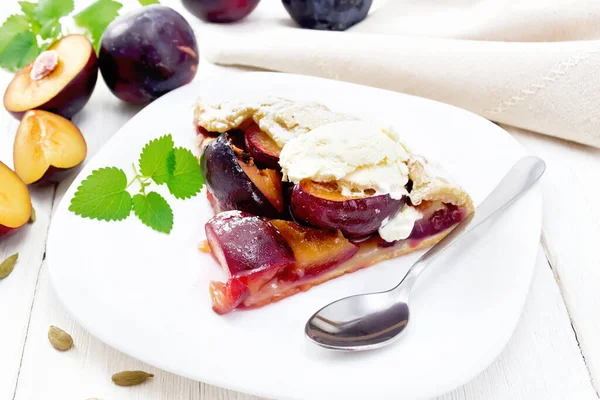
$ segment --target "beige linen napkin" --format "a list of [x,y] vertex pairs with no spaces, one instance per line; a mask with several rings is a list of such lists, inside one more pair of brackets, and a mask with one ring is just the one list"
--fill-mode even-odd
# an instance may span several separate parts
[[421,96],[459,106],[494,121],[600,147],[600,39],[600,19],[600,0],[391,0],[379,3],[366,20],[345,32],[323,32],[298,28],[290,19],[279,0],[263,0],[255,12],[241,23],[226,25],[203,24],[199,35],[202,52],[210,61],[220,64],[245,66],[338,79]]

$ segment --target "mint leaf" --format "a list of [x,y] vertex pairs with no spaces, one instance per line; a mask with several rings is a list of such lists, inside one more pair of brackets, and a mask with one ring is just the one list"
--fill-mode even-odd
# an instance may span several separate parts
[[102,34],[108,25],[118,16],[118,12],[122,5],[121,3],[113,0],[98,0],[77,14],[73,18],[77,25],[88,30],[92,38],[92,42],[96,51],[98,51]]
[[21,33],[25,33],[29,31],[29,23],[26,17],[22,15],[13,15],[7,18],[0,28],[0,54],[17,35]]
[[30,20],[35,18],[35,13],[34,11],[37,4],[32,2],[24,1],[20,1],[17,3],[19,3],[21,10],[26,17]]
[[0,52],[0,67],[11,70],[16,70],[22,68],[35,59],[40,52],[35,35],[29,31],[19,33],[12,38],[8,43]]
[[147,195],[137,194],[133,197],[133,211],[144,224],[159,232],[170,233],[173,225],[173,211],[165,199],[159,194],[155,192],[149,192]]
[[173,172],[175,165],[175,161],[173,151],[174,144],[171,133],[151,141],[144,147],[140,156],[139,163],[140,171],[143,176],[150,177],[155,183],[160,184],[166,183]]
[[34,16],[37,21],[42,25],[43,25],[49,21],[58,21],[59,17],[65,16],[72,12],[74,8],[74,4],[73,0],[39,0],[39,1],[34,10]]
[[19,1],[19,3],[21,10],[26,17],[28,21],[31,26],[32,31],[36,34],[41,30],[41,25],[35,17],[35,8],[37,5],[36,3],[25,1]]
[[131,195],[126,191],[127,183],[127,179],[123,170],[115,167],[107,167],[95,170],[83,181],[82,181],[70,203],[69,210],[78,215],[88,218],[108,221],[117,220],[123,220],[129,216],[132,206],[132,202]]
[[204,181],[198,160],[190,150],[182,148],[174,148],[173,152],[175,159],[175,168],[167,183],[168,189],[172,195],[179,199],[186,199],[194,196],[200,191],[204,183]]
[[144,6],[150,5],[153,4],[160,4],[158,0],[138,0],[141,5]]
[[45,23],[40,29],[39,33],[42,39],[57,39],[61,32],[62,27],[58,20],[52,20]]

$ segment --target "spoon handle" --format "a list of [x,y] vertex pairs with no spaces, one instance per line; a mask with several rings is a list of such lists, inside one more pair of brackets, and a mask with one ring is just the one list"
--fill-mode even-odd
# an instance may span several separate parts
[[494,215],[505,209],[536,183],[544,173],[546,166],[544,161],[537,157],[527,156],[518,161],[482,203],[444,238],[414,263],[401,282],[394,288],[394,292],[401,292],[407,296],[423,270],[443,252],[454,245]]

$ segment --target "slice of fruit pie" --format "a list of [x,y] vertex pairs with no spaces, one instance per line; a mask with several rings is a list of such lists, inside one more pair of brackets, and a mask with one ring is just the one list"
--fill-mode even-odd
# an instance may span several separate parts
[[202,153],[201,163],[207,186],[207,195],[215,213],[205,226],[207,240],[211,252],[228,276],[226,282],[211,282],[210,289],[214,310],[221,315],[237,308],[258,307],[284,298],[345,274],[437,243],[474,209],[470,196],[434,163],[410,152],[392,129],[382,129],[353,117],[331,111],[322,104],[302,103],[277,98],[259,102],[229,102],[213,105],[199,99],[195,105],[194,120]]

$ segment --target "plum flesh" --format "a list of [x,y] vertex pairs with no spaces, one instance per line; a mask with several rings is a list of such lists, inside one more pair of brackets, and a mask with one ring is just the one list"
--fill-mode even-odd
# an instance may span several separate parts
[[328,184],[322,184],[310,181],[303,181],[294,187],[291,199],[291,208],[292,214],[296,220],[319,228],[333,231],[340,230],[347,238],[362,238],[376,232],[385,218],[389,217],[399,211],[405,205],[405,197],[398,199],[393,199],[388,194],[367,197],[353,198],[348,198],[341,195],[336,188]]
[[15,171],[26,184],[40,183],[42,184],[55,183],[66,177],[69,170],[81,164],[87,155],[87,145],[81,132],[72,122],[56,114],[40,110],[30,110],[23,116],[15,137],[13,154]]
[[296,280],[316,275],[343,262],[348,260],[358,252],[359,246],[350,242],[339,232],[332,232],[303,226],[291,221],[279,220],[272,220],[271,224],[275,226],[292,249],[296,261],[293,268],[289,268],[279,277],[283,280]]
[[108,87],[116,96],[125,101],[138,104],[147,103],[174,89],[190,82],[195,76],[199,61],[197,44],[193,30],[187,21],[177,12],[167,7],[159,5],[153,5],[138,9],[115,20],[109,25],[103,35],[99,55],[100,70]]

